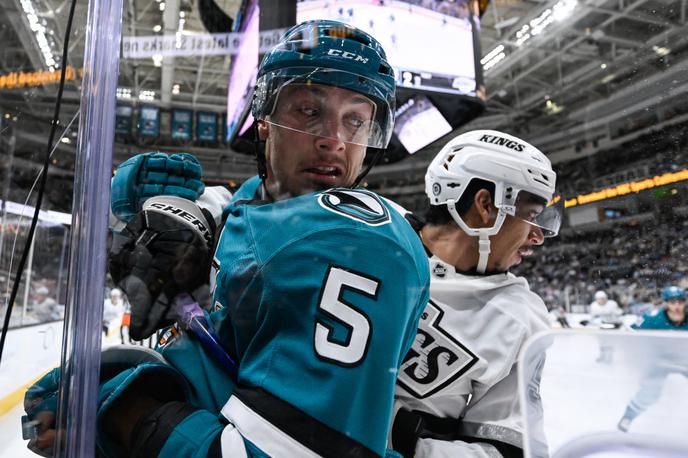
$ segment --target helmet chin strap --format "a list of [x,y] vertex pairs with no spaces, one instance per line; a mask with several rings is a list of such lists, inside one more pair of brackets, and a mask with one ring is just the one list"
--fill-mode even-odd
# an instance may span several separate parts
[[490,243],[489,236],[485,232],[481,231],[479,238],[479,258],[478,263],[476,267],[476,272],[479,274],[483,274],[485,273],[490,252]]
[[359,187],[362,181],[365,177],[370,171],[381,159],[385,153],[385,149],[369,147],[368,148],[369,151],[373,151],[374,155],[367,166],[364,167],[350,187],[355,188]]
[[489,237],[498,233],[506,217],[507,213],[503,208],[499,207],[496,219],[492,227],[486,228],[473,228],[469,227],[458,213],[455,206],[456,202],[450,198],[446,203],[449,212],[456,223],[467,235],[478,237],[479,251],[479,256],[478,263],[475,271],[479,274],[485,274],[487,267],[488,258],[491,251],[491,243]]

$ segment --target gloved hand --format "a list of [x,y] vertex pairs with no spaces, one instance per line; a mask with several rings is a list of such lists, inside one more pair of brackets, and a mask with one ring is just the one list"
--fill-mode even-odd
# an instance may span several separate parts
[[179,293],[188,293],[198,302],[201,295],[207,295],[213,246],[214,220],[192,202],[178,197],[159,196],[149,199],[145,204],[143,210],[130,221],[122,232],[114,237],[109,262],[110,272],[114,281],[126,294],[131,306],[130,334],[133,339],[140,340],[148,337],[158,330],[175,322],[177,318],[172,307],[174,299]]
[[49,372],[27,390],[24,401],[24,409],[27,415],[22,418],[23,439],[29,440],[28,449],[42,456],[51,456],[56,436],[55,421],[56,416],[60,375],[60,368],[55,368]]
[[137,155],[120,164],[112,181],[111,188],[111,208],[114,215],[122,221],[128,221],[141,211],[143,203],[150,197],[161,195],[169,195],[195,201],[203,194],[205,187],[201,180],[202,176],[202,168],[197,158],[190,153],[178,153],[169,155],[161,152],[151,152]]
[[[166,363],[163,357],[155,351],[143,347],[133,346],[114,346],[103,351],[101,355],[100,384],[98,396],[98,430],[102,418],[116,401],[124,396],[132,386],[140,392],[161,402],[178,401],[186,401],[188,387],[183,377]],[[65,432],[55,427],[57,403],[61,372],[59,367],[49,372],[26,391],[24,402],[24,408],[27,414],[22,420],[25,439],[29,439],[28,449],[42,456],[52,456],[58,454],[54,448],[57,435]],[[97,436],[99,446],[105,456],[123,456],[116,452],[118,445],[110,443],[110,439],[99,431]]]

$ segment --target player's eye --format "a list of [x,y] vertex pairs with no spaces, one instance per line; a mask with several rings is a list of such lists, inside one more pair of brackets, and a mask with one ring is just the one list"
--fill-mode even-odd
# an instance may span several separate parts
[[309,105],[303,105],[298,108],[299,113],[309,118],[317,116],[320,112],[320,110],[319,109]]
[[351,126],[357,129],[363,126],[365,122],[365,120],[361,118],[353,116],[351,116],[347,119],[347,123]]

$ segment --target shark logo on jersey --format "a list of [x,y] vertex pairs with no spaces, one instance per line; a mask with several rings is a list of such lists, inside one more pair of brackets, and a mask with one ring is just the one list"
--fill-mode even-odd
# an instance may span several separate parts
[[437,392],[452,382],[467,371],[480,359],[467,348],[457,341],[445,330],[440,326],[444,311],[436,304],[431,299],[421,317],[416,337],[410,350],[401,366],[397,383],[407,391],[417,398],[422,399]]
[[380,197],[370,192],[362,190],[346,189],[338,188],[336,189],[331,189],[320,194],[318,198],[318,202],[323,208],[346,217],[359,221],[371,226],[379,226],[390,223],[391,219],[387,208],[382,202]]

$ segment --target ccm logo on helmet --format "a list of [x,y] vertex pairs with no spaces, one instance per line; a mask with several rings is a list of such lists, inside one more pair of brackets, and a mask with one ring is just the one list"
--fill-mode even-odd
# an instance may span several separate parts
[[508,147],[509,148],[520,152],[525,150],[525,146],[515,141],[504,138],[498,136],[490,135],[483,135],[479,140],[479,141]]
[[361,56],[357,54],[346,51],[339,50],[335,49],[329,49],[327,54],[332,56],[341,57],[365,64],[367,63],[369,59]]
[[210,232],[204,223],[199,219],[190,213],[180,208],[164,203],[151,203],[150,207],[155,208],[163,212],[174,215],[188,222],[198,230],[205,241],[209,244],[211,243],[212,239]]

